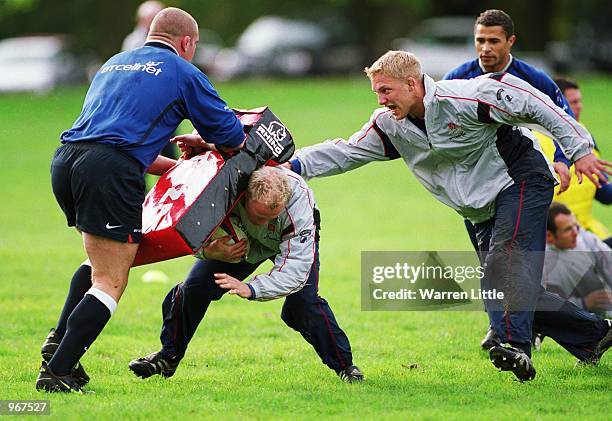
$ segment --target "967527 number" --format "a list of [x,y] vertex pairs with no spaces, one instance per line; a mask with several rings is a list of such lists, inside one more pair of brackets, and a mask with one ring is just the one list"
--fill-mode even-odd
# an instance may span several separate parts
[[50,415],[50,402],[47,400],[0,400],[0,415],[13,415],[24,414],[35,415]]

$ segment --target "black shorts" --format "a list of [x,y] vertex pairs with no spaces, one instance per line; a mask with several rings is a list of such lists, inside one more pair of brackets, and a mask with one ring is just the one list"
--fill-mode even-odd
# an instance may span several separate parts
[[58,148],[52,160],[51,170],[52,188],[57,201],[66,216],[68,225],[77,227],[80,231],[118,241],[139,243],[142,235],[142,205],[144,201],[145,189],[144,178],[140,164],[135,159],[111,146],[99,143],[67,143]]

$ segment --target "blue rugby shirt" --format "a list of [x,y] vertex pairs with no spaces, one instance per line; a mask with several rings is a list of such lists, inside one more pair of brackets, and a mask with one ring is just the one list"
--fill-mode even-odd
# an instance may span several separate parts
[[207,77],[193,65],[179,56],[170,47],[158,42],[151,42],[140,48],[118,54],[109,59],[97,72],[87,93],[81,113],[70,129],[60,135],[61,143],[78,142],[96,142],[112,145],[136,159],[142,166],[143,171],[150,166],[167,143],[180,123],[186,119],[190,120],[203,138],[208,142],[231,147],[237,147],[245,138],[241,122],[219,96]]
[[[500,72],[507,72],[525,81],[540,91],[544,93],[559,107],[575,119],[575,117],[566,99],[559,88],[549,76],[541,70],[521,60],[515,58],[511,55],[509,64]],[[470,79],[488,73],[481,67],[478,58],[463,64],[448,72],[443,78],[444,80],[459,79]],[[555,162],[564,162],[568,167],[571,165],[556,142],[555,143]]]

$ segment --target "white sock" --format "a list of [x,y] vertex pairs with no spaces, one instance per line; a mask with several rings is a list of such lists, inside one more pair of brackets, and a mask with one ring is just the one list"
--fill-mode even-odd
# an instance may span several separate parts
[[85,293],[91,295],[95,297],[109,309],[111,316],[112,316],[117,306],[117,302],[110,295],[99,289],[92,287]]

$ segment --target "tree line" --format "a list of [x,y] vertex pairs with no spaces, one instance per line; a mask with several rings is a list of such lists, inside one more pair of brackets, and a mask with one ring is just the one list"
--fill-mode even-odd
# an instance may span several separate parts
[[[541,0],[537,3],[524,1],[442,0],[322,0],[166,0],[165,4],[182,8],[190,12],[203,27],[216,31],[228,45],[232,45],[246,26],[259,16],[271,14],[326,22],[331,26],[336,26],[348,40],[357,43],[364,48],[368,59],[374,58],[388,49],[389,42],[394,38],[408,35],[417,23],[428,16],[456,15],[475,16],[487,8],[502,8],[514,18],[520,49],[542,50],[548,40],[570,40],[577,24],[587,22],[596,31],[606,31],[609,25],[607,21],[612,14],[612,3],[608,0],[581,0],[579,4],[570,0]],[[136,10],[141,0],[0,0],[0,38],[35,33],[64,33],[69,35],[74,51],[92,54],[102,60],[119,51],[122,40],[134,27]]]

